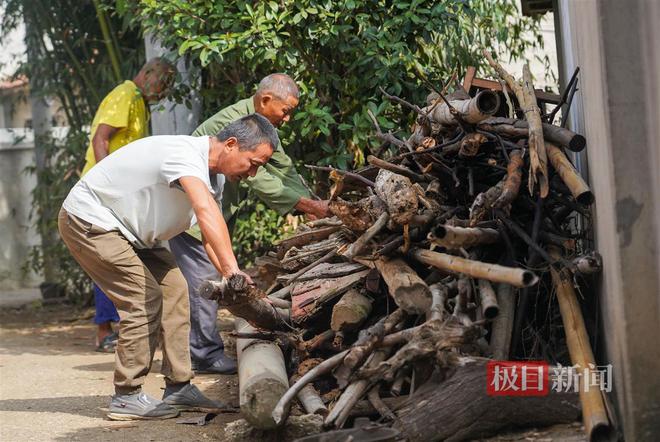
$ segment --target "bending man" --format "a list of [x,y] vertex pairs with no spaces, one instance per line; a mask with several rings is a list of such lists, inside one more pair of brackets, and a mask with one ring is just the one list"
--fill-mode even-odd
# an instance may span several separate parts
[[[196,220],[204,237],[203,245],[216,270],[225,277],[241,272],[233,253],[228,230],[213,196],[209,173],[222,174],[230,180],[237,180],[256,175],[258,168],[267,163],[279,141],[276,131],[266,119],[258,115],[249,115],[229,125],[214,137],[168,136],[148,137],[129,144],[91,169],[72,190],[64,202],[58,221],[61,237],[79,264],[112,300],[120,314],[119,334],[114,373],[115,394],[111,401],[109,418],[114,419],[159,419],[175,417],[180,409],[206,410],[224,406],[206,398],[190,382],[192,375],[188,339],[190,323],[187,285],[171,254],[161,244],[189,228]],[[166,383],[163,401],[150,398],[140,391],[159,341],[163,352],[162,372]]]

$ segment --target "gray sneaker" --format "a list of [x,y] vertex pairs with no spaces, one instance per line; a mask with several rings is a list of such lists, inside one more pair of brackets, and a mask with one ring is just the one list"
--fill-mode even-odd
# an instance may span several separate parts
[[141,392],[137,393],[124,395],[114,395],[110,404],[108,418],[112,420],[151,420],[173,418],[179,416],[179,411],[175,408],[157,399],[148,396]]
[[193,384],[187,384],[182,387],[167,386],[164,393],[163,399],[164,403],[169,405],[181,411],[217,412],[234,410],[231,406],[219,401],[214,401],[208,398]]

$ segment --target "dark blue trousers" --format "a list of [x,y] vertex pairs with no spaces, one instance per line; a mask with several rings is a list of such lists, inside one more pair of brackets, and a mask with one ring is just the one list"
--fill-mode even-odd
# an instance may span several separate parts
[[213,363],[222,355],[224,348],[217,325],[218,305],[216,301],[212,301],[202,298],[198,293],[199,286],[206,279],[220,279],[218,272],[210,261],[201,242],[186,233],[182,233],[169,241],[169,245],[178,266],[187,282],[189,291],[191,324],[190,341],[190,351],[192,362],[202,366]]

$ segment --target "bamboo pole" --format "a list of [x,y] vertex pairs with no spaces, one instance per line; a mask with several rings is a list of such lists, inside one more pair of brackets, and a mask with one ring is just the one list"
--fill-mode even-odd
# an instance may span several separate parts
[[[572,273],[566,268],[558,271],[552,266],[550,268],[553,282],[556,292],[566,336],[567,344],[572,364],[582,373],[587,370],[596,368],[595,360],[582,314],[573,285]],[[581,381],[579,394],[582,407],[582,412],[585,431],[590,440],[598,439],[610,433],[612,429],[600,389],[593,387],[587,389]],[[561,258],[558,247],[552,246],[548,248],[552,258]]]
[[492,320],[498,316],[499,312],[499,306],[495,292],[490,282],[482,279],[478,279],[480,305],[483,316],[487,319]]
[[496,243],[499,239],[499,234],[496,229],[485,228],[459,227],[448,225],[438,225],[430,232],[428,238],[435,244],[451,250],[456,250],[462,248],[466,248],[482,244],[489,244]]
[[579,204],[589,205],[594,202],[594,197],[589,187],[561,150],[557,147],[549,143],[546,143],[547,152],[552,165],[568,188],[575,199]]
[[[495,114],[500,106],[500,102],[499,95],[492,91],[485,90],[480,92],[473,98],[466,100],[450,100],[449,102],[453,108],[457,111],[459,116],[463,121],[473,124],[484,120]],[[425,108],[426,111],[432,109],[428,116],[431,121],[437,124],[448,126],[456,126],[458,122],[446,103],[441,103],[431,108]]]
[[531,271],[466,259],[442,253],[435,252],[428,250],[416,248],[410,252],[413,257],[422,263],[436,267],[443,270],[457,274],[464,274],[474,278],[483,279],[493,282],[505,283],[520,287],[532,286],[538,282],[538,277]]

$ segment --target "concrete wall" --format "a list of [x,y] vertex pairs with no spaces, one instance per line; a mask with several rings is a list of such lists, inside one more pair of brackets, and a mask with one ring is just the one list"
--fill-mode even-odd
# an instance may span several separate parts
[[[36,286],[40,281],[39,277],[32,273],[24,274],[21,268],[27,259],[30,248],[39,243],[39,238],[36,232],[31,226],[29,215],[32,205],[32,200],[30,194],[36,183],[35,176],[24,172],[26,167],[34,164],[34,147],[31,131],[17,129],[13,132],[0,128],[0,245],[0,290],[8,290]],[[14,144],[15,137],[25,137],[23,142]]]
[[626,441],[656,441],[660,435],[660,159],[658,144],[660,137],[660,28],[660,2],[653,0],[558,0],[563,74],[566,78],[577,65],[581,67],[581,82],[571,120],[576,130],[585,134],[588,140],[587,155],[590,182],[595,192],[594,216],[597,248],[603,256],[604,267],[600,283],[601,304],[606,361],[612,364],[615,390],[613,396]]

